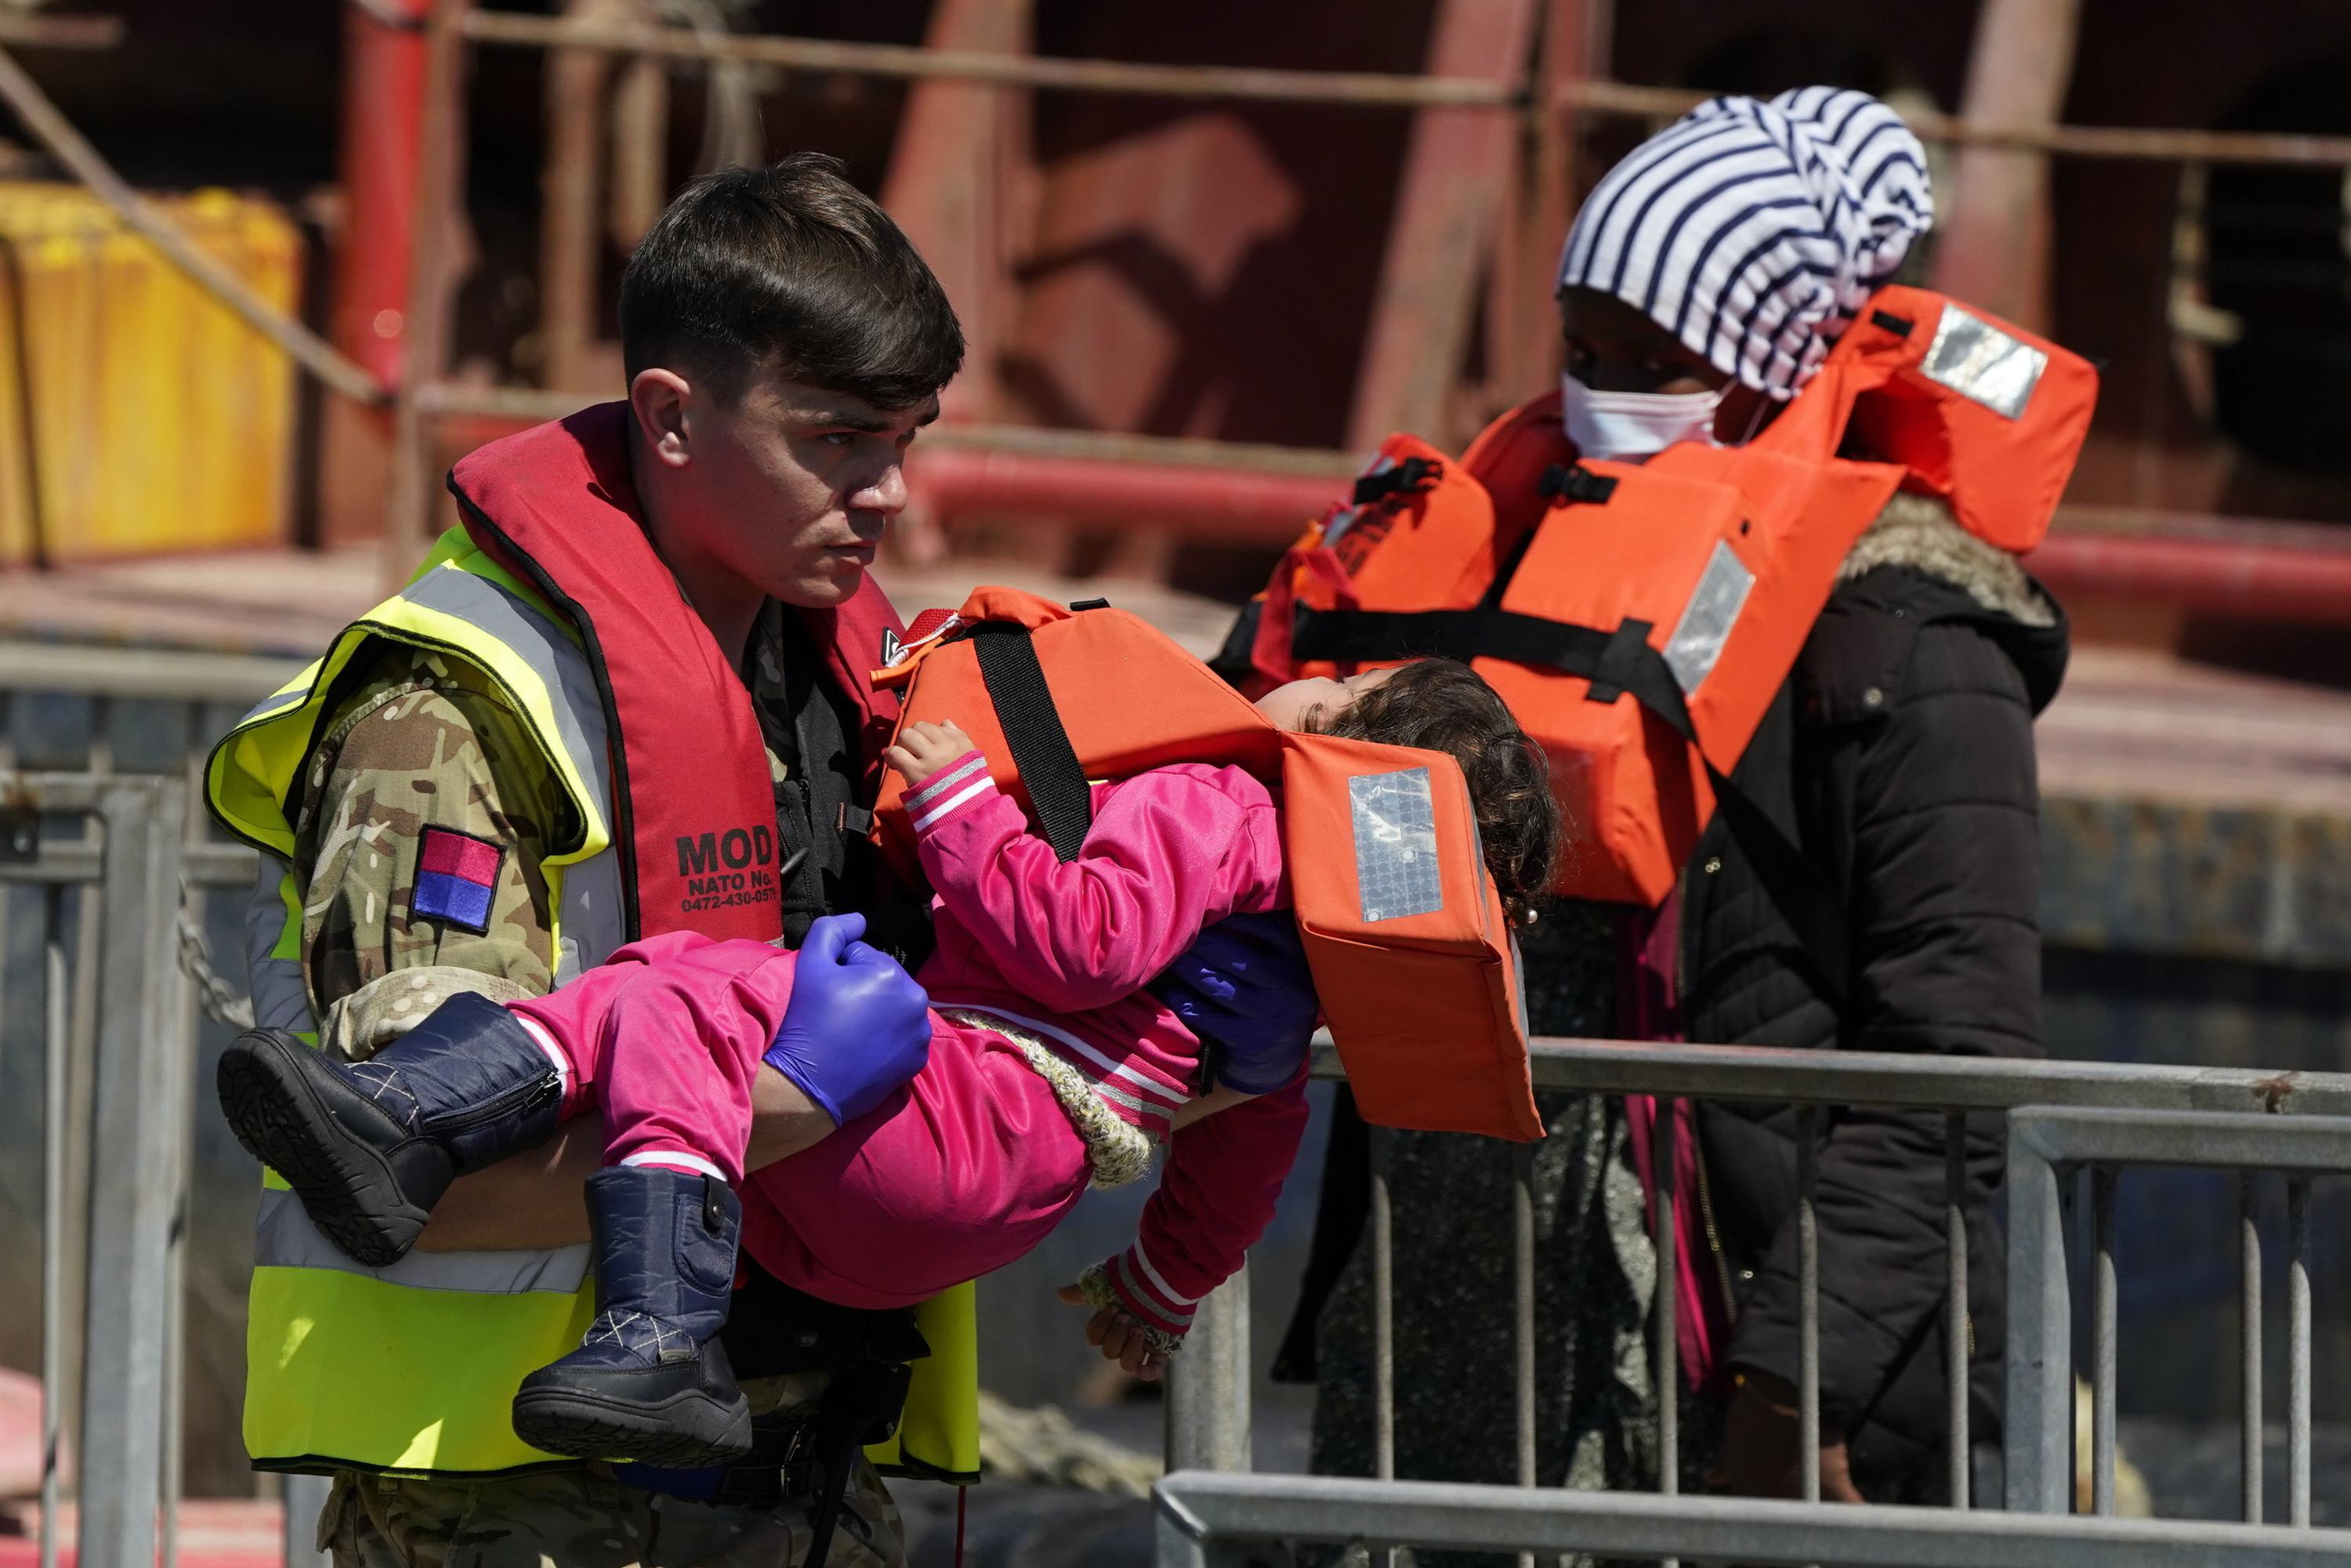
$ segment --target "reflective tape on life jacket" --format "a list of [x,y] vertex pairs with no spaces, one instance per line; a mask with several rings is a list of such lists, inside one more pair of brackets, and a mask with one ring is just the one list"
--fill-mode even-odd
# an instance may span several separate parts
[[[1244,618],[1217,664],[1253,692],[1300,675],[1337,674],[1415,655],[1443,654],[1472,662],[1545,748],[1571,837],[1556,890],[1565,896],[1654,905],[1665,898],[1826,601],[1847,553],[1900,486],[1940,496],[1964,527],[2005,549],[2026,550],[2043,536],[2087,431],[2097,376],[2077,355],[1924,289],[1884,289],[1842,339],[1814,380],[1750,443],[1733,449],[1684,442],[1639,465],[1580,460],[1562,431],[1555,392],[1496,421],[1457,462],[1407,434],[1390,437],[1352,496],[1298,541]],[[1742,841],[1769,824],[1740,800],[1729,806]],[[1817,920],[1822,962],[1835,971],[1840,936]],[[1849,433],[1874,461],[1840,456]],[[1749,846],[1789,859],[1786,845]]]
[[[1455,759],[1442,753],[1280,730],[1188,652],[1135,616],[1101,605],[1073,611],[1013,590],[980,588],[947,627],[874,679],[904,688],[901,722],[954,720],[985,754],[997,784],[1019,802],[1063,861],[1075,858],[1091,820],[1090,778],[1120,778],[1179,761],[1238,766],[1279,790],[1293,904],[1320,1000],[1364,1116],[1376,1124],[1528,1140],[1542,1135],[1532,1101],[1515,944],[1482,855],[1466,782]],[[876,839],[904,875],[922,876],[901,775],[886,772],[877,806]]]

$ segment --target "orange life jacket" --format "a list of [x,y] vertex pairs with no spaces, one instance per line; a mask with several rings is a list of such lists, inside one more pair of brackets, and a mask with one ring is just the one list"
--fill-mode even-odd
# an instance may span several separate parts
[[[1844,556],[1900,486],[1942,497],[1961,524],[1994,545],[2022,553],[2042,538],[2086,433],[2096,393],[2096,372],[2078,355],[1926,289],[1882,289],[1837,344],[1815,379],[1750,444],[1727,450],[1685,442],[1640,465],[1579,460],[1562,431],[1557,392],[1497,420],[1456,463],[1409,435],[1391,436],[1346,501],[1305,531],[1238,627],[1217,667],[1253,694],[1296,676],[1342,674],[1408,656],[1445,654],[1470,660],[1546,750],[1572,839],[1556,890],[1563,895],[1654,905],[1666,896],[1833,589]],[[1849,436],[1874,462],[1838,456]]]
[[[983,587],[944,622],[918,622],[911,650],[872,681],[902,693],[902,723],[954,721],[975,739],[999,786],[1019,802],[1064,861],[1075,858],[1090,821],[1089,779],[1119,778],[1178,761],[1238,766],[1279,791],[1295,910],[1322,1007],[1364,1117],[1376,1124],[1530,1140],[1542,1135],[1532,1098],[1514,942],[1483,857],[1462,771],[1446,754],[1280,730],[1198,659],[1136,616],[1099,604],[1071,609],[1012,590]],[[921,882],[903,777],[886,771],[877,805],[876,841],[900,873]]]

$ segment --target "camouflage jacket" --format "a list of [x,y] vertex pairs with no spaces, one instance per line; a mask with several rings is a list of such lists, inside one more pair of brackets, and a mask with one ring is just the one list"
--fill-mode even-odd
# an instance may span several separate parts
[[[338,705],[308,760],[297,816],[295,868],[302,896],[302,955],[310,998],[327,1046],[348,1058],[371,1054],[451,995],[471,991],[506,1001],[547,992],[554,978],[550,898],[540,863],[549,852],[575,839],[580,826],[561,786],[543,765],[524,719],[493,681],[461,657],[389,643],[381,644],[355,687]],[[499,846],[496,878],[482,931],[413,912],[423,832],[437,828]],[[787,685],[789,622],[773,602],[759,622],[747,671],[781,802],[798,750]]]

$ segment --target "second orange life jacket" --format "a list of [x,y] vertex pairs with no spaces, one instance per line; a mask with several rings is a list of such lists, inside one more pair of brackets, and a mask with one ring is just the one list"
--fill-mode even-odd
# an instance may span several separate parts
[[[1556,392],[1499,419],[1456,462],[1408,434],[1391,436],[1345,502],[1306,530],[1243,619],[1217,666],[1252,694],[1292,679],[1437,653],[1471,661],[1546,750],[1571,836],[1556,891],[1566,896],[1654,905],[1665,898],[1828,598],[1846,554],[1899,487],[1939,496],[1969,530],[2011,552],[2038,544],[2073,468],[2095,404],[2097,375],[2085,360],[2021,329],[1925,289],[1884,288],[1842,338],[1813,381],[1751,443],[1731,449],[1685,442],[1640,465],[1580,460],[1562,433]],[[1839,456],[1849,436],[1873,461]]]
[[[1177,761],[1240,766],[1279,792],[1295,911],[1322,1007],[1363,1114],[1374,1124],[1531,1140],[1543,1134],[1533,1103],[1514,942],[1484,860],[1463,774],[1447,754],[1280,730],[1196,657],[1135,615],[1101,604],[1067,608],[1011,589],[980,588],[953,617],[918,622],[910,649],[873,684],[902,692],[901,723],[954,721],[974,738],[995,777],[1065,862],[1076,857],[1090,822],[1090,779],[1116,779]],[[876,840],[900,873],[922,881],[902,776],[886,772],[877,804]]]

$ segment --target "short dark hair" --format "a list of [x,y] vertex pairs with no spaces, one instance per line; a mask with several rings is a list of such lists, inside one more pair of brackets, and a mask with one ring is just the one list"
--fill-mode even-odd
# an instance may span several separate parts
[[1485,859],[1505,909],[1513,923],[1528,922],[1554,883],[1565,837],[1564,820],[1551,786],[1547,757],[1538,743],[1525,733],[1498,693],[1468,664],[1450,659],[1428,658],[1399,666],[1388,679],[1359,695],[1351,705],[1327,722],[1310,712],[1307,726],[1320,733],[1449,754],[1462,766]]
[[856,396],[885,411],[910,408],[933,396],[958,372],[964,355],[963,331],[938,280],[882,206],[845,180],[838,159],[803,152],[761,168],[735,167],[692,181],[642,239],[622,277],[620,308],[623,359],[631,380],[648,366],[667,365],[705,380],[730,402],[758,374],[773,375]]

